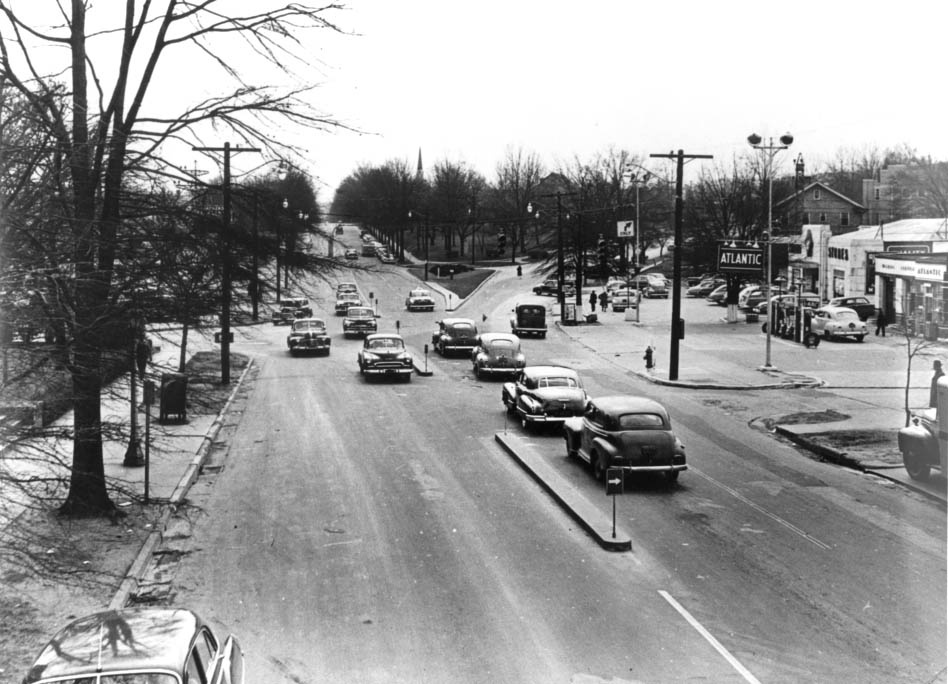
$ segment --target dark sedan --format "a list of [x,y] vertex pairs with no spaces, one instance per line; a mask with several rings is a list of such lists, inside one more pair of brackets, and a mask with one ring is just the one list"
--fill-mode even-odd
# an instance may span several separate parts
[[839,297],[831,299],[827,305],[829,306],[850,308],[854,310],[862,321],[866,321],[867,319],[876,315],[876,307],[867,297],[861,296],[850,296],[846,297]]
[[518,416],[524,428],[528,428],[533,425],[560,424],[569,417],[581,415],[585,409],[587,396],[578,373],[571,368],[559,366],[528,366],[521,371],[514,381],[505,383],[502,389],[502,401],[509,413]]

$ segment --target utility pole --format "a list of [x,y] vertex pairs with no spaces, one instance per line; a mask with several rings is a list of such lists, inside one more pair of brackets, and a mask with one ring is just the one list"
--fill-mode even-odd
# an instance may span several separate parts
[[220,337],[221,351],[221,383],[225,385],[230,384],[230,343],[231,273],[229,237],[231,218],[231,173],[230,162],[232,152],[260,152],[258,148],[248,148],[232,147],[228,141],[222,148],[193,147],[193,151],[208,152],[223,152],[223,186],[222,190],[223,198],[221,241],[221,275],[222,281],[221,308],[221,333]]
[[684,323],[681,319],[681,262],[682,240],[683,200],[683,170],[685,159],[712,159],[713,155],[686,155],[680,148],[677,153],[673,151],[666,154],[649,154],[653,158],[675,159],[677,163],[676,168],[675,227],[673,265],[674,270],[673,277],[671,336],[669,360],[669,380],[677,380],[679,367],[679,340],[684,334]]

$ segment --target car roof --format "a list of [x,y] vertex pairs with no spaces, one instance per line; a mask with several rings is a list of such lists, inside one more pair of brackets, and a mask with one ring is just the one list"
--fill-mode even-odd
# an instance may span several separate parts
[[366,336],[365,341],[367,342],[372,340],[385,339],[397,339],[403,341],[403,337],[399,334],[393,333],[373,333]]
[[318,318],[313,317],[311,318],[304,318],[296,319],[293,323],[294,327],[298,325],[305,324],[312,324],[314,323],[324,327],[326,326],[325,320]]
[[475,326],[473,319],[463,318],[446,318],[442,319],[441,323],[446,326],[451,326],[459,324],[467,324],[473,326]]
[[430,290],[421,288],[417,288],[411,290],[409,294],[415,296],[426,296],[430,295]]
[[361,314],[366,312],[371,313],[374,317],[374,311],[371,307],[365,306],[354,306],[347,308],[347,315],[351,315],[353,311],[354,312]]
[[42,680],[67,677],[73,679],[119,669],[159,669],[182,672],[194,636],[205,624],[195,613],[185,609],[151,608],[135,608],[100,612],[77,619],[60,630],[41,651],[23,682],[28,684]]
[[510,333],[490,332],[482,333],[479,336],[482,343],[489,343],[498,340],[506,340],[517,343],[520,343],[520,338],[516,335]]
[[849,307],[828,305],[820,308],[818,311],[824,311],[837,314],[844,313],[850,313],[858,316],[857,312],[853,309]]
[[522,371],[524,375],[531,377],[543,377],[555,375],[569,375],[578,377],[578,372],[569,367],[554,365],[538,365],[534,366],[526,366]]
[[592,402],[602,411],[607,414],[616,415],[628,413],[657,413],[667,418],[667,412],[663,405],[654,400],[645,397],[630,395],[611,395],[593,399]]

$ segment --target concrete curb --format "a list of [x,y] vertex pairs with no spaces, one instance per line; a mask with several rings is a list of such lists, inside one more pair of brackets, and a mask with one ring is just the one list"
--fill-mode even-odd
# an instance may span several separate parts
[[155,550],[161,542],[168,522],[179,506],[185,499],[189,490],[197,479],[206,460],[211,446],[222,428],[224,418],[253,363],[252,356],[226,402],[205,435],[199,448],[185,470],[154,530],[149,534],[129,568],[119,587],[108,606],[111,611],[123,608],[131,595],[137,588],[141,578]]
[[519,436],[509,433],[495,433],[495,440],[550,494],[595,540],[603,548],[610,551],[631,551],[631,538],[617,527],[613,538],[612,522],[580,492],[546,464],[542,458],[537,457]]
[[429,377],[433,375],[433,371],[429,367],[426,371],[424,362],[419,366],[418,359],[424,359],[424,354],[418,353],[416,349],[406,345],[406,349],[410,352],[412,356],[413,366],[416,374],[422,377]]

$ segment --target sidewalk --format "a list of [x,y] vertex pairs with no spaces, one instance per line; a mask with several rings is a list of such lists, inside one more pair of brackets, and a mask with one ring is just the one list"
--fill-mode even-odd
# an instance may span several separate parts
[[[554,324],[561,332],[628,373],[655,384],[692,389],[756,391],[757,410],[770,413],[763,427],[795,442],[827,460],[885,477],[946,503],[946,479],[935,472],[928,482],[912,481],[905,472],[895,437],[905,420],[903,406],[906,381],[904,339],[897,335],[854,343],[823,342],[818,348],[808,349],[803,345],[771,336],[772,366],[764,367],[766,337],[758,324],[744,322],[728,323],[723,320],[725,309],[717,309],[716,319],[703,322],[686,322],[685,338],[678,341],[679,363],[677,379],[669,378],[670,320],[667,309],[656,301],[644,301],[639,322],[625,320],[624,313],[600,312],[595,323],[572,325]],[[929,360],[918,358],[909,391],[911,406],[927,406],[929,387]],[[655,366],[649,370],[643,357],[645,348],[653,347]],[[932,351],[948,359],[948,349],[942,346]],[[876,444],[863,444],[859,434],[863,434]],[[870,394],[877,403],[866,399]]]

